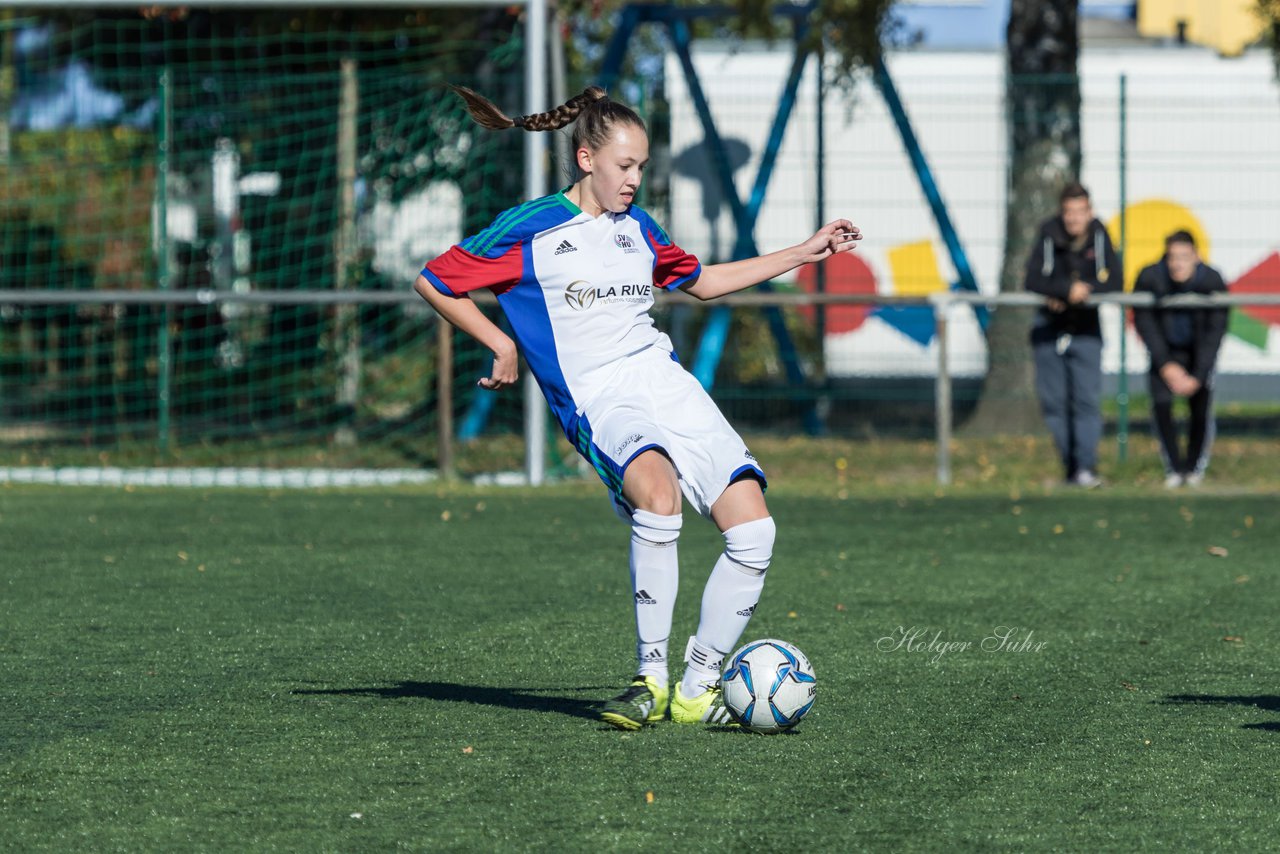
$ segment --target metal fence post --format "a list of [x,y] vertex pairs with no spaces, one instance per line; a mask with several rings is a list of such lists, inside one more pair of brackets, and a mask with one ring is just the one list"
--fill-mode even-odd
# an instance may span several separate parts
[[[1126,221],[1127,189],[1127,76],[1122,73],[1119,79],[1119,147],[1119,248],[1122,264],[1127,247]],[[1129,403],[1127,361],[1127,307],[1120,305],[1120,362],[1117,397],[1118,411],[1117,437],[1118,445],[1118,460],[1122,464],[1127,460]]]
[[[154,249],[157,268],[157,283],[160,291],[171,290],[170,245],[168,235],[168,174],[171,162],[172,130],[172,83],[170,70],[166,67],[161,73],[159,83],[161,96],[160,103],[158,153],[154,231]],[[157,448],[163,453],[168,450],[171,430],[172,376],[172,344],[170,334],[173,307],[167,303],[160,309],[160,323],[157,335]]]
[[[359,89],[357,61],[350,57],[343,57],[340,62],[336,153],[338,222],[334,237],[335,289],[345,290],[353,286],[353,269],[357,252],[355,187],[357,176],[357,146],[359,103]],[[355,306],[342,306],[337,309],[334,334],[338,371],[336,398],[346,420],[338,426],[334,436],[336,444],[345,446],[354,445],[357,440],[355,425],[360,392],[361,350],[359,314]]]
[[[530,115],[545,109],[547,52],[545,40],[548,9],[547,0],[528,0],[526,6],[525,41],[525,108]],[[547,436],[547,410],[542,393],[531,371],[526,370],[523,382],[525,453],[525,476],[530,485],[541,485],[545,479],[545,459]],[[528,132],[524,137],[525,196],[529,200],[540,198],[546,192],[546,134]]]
[[952,383],[949,371],[948,357],[947,312],[952,303],[948,292],[932,294],[930,300],[933,306],[935,322],[935,340],[937,348],[937,372],[935,380],[935,404],[937,456],[937,482],[944,486],[951,483],[951,468],[950,449],[952,430]]
[[437,369],[437,466],[440,477],[445,480],[452,480],[455,476],[453,454],[454,432],[453,407],[453,326],[440,316],[436,321],[438,330]]

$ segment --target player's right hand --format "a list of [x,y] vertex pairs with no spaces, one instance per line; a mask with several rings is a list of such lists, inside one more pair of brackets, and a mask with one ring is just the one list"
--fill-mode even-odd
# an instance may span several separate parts
[[514,344],[494,351],[494,359],[490,377],[480,379],[477,385],[488,390],[497,391],[514,384],[518,378],[518,354]]

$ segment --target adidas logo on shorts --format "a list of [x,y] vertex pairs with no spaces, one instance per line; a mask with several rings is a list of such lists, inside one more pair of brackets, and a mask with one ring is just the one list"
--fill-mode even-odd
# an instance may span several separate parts
[[576,252],[577,248],[567,240],[565,240],[554,250],[554,255],[561,255],[570,252]]

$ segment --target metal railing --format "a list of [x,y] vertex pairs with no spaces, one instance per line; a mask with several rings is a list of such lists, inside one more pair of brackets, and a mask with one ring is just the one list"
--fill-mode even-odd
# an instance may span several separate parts
[[[1044,304],[1044,297],[1030,293],[984,294],[966,291],[944,291],[925,296],[900,296],[869,294],[812,294],[751,291],[723,297],[715,303],[740,308],[874,305],[932,307],[937,345],[937,364],[934,390],[937,481],[944,486],[952,481],[950,449],[953,432],[953,379],[949,364],[948,313],[954,306],[1035,308]],[[268,290],[243,292],[197,289],[182,291],[146,291],[0,290],[0,306],[42,305],[190,305],[211,306],[234,304],[332,306],[357,304],[385,306],[421,303],[421,298],[411,291],[334,291]],[[1254,294],[1181,295],[1157,299],[1147,292],[1092,295],[1086,304],[1096,306],[1191,308],[1261,306],[1280,306],[1280,293]],[[438,341],[443,369],[437,379],[444,421],[439,432],[441,469],[446,474],[454,455],[449,396],[452,385],[451,332],[447,324],[440,323]],[[702,304],[699,300],[682,292],[661,294],[659,304]],[[546,440],[540,431],[526,429],[526,441],[535,447]],[[471,296],[488,305],[497,301],[491,294],[482,290]]]

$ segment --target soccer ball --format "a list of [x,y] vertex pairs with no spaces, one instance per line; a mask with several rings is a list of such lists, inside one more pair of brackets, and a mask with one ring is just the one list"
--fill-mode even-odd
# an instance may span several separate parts
[[746,729],[758,733],[776,733],[793,727],[813,706],[816,694],[816,675],[806,656],[793,645],[777,639],[762,639],[743,645],[730,659],[722,676],[723,700],[732,717]]

